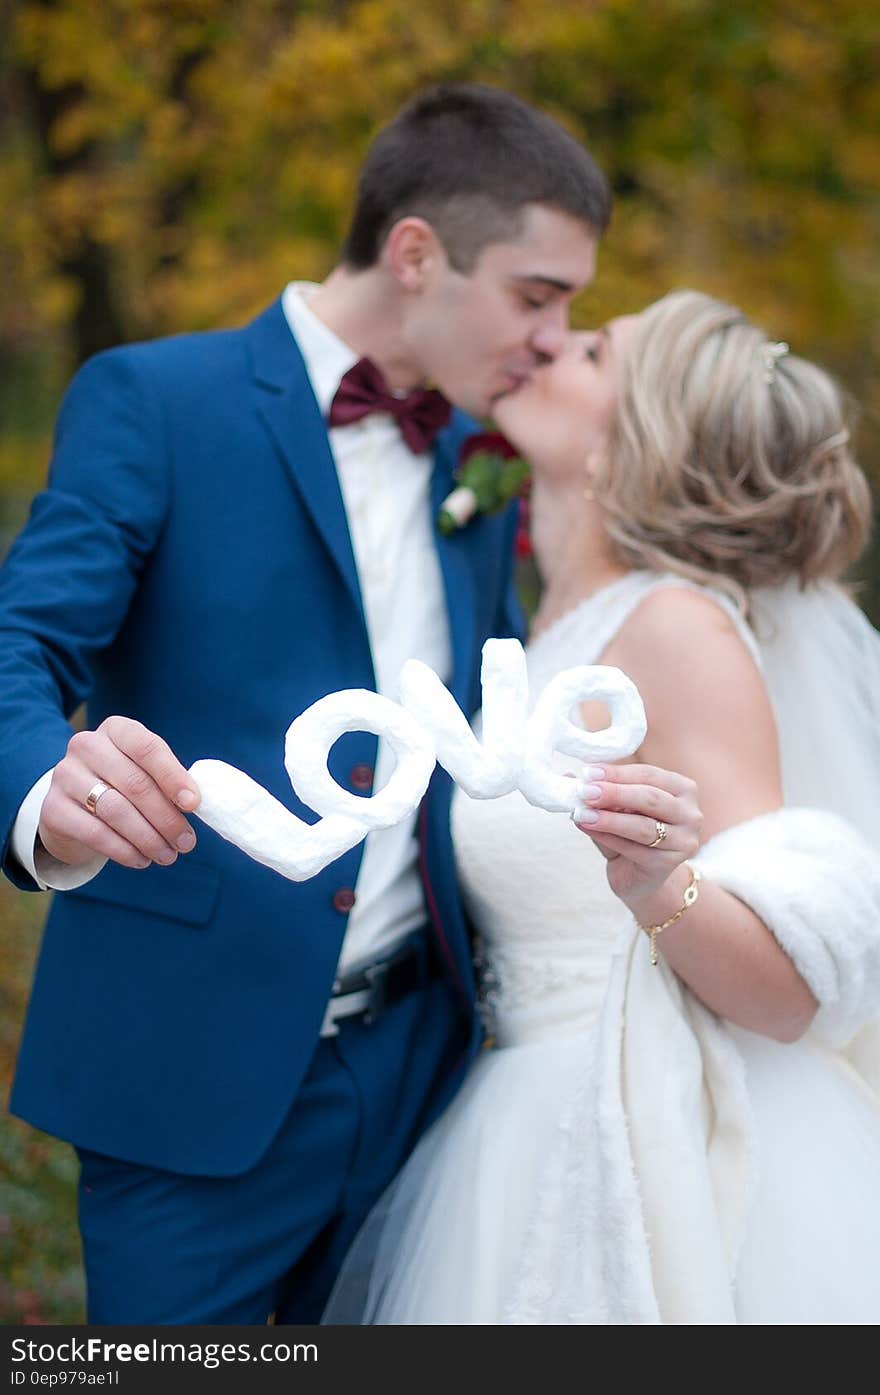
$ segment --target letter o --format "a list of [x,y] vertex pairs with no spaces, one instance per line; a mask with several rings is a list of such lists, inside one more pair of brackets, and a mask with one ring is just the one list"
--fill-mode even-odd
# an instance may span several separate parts
[[[368,830],[389,827],[399,822],[417,807],[427,788],[436,761],[433,741],[402,707],[379,694],[357,689],[333,693],[317,701],[290,724],[285,740],[285,766],[295,792],[302,801],[324,817],[338,813],[357,820]],[[352,731],[368,731],[386,739],[397,757],[396,767],[384,788],[369,798],[357,796],[340,786],[326,766],[330,750],[339,736]]]

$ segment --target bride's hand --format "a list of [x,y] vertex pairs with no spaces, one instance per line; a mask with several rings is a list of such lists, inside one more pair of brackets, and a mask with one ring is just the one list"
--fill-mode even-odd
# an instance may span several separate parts
[[624,901],[641,924],[664,919],[665,898],[678,898],[680,877],[675,875],[682,863],[696,854],[701,842],[702,818],[695,781],[676,773],[641,764],[603,766],[590,768],[587,774],[596,778],[578,777],[577,788],[578,803],[572,816],[577,827],[590,836],[607,860],[608,882],[615,894]]

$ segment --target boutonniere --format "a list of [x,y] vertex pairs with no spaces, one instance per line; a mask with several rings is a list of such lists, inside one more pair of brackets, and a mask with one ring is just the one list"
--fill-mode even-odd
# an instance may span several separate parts
[[[518,496],[524,501],[530,482],[530,468],[501,433],[483,433],[471,436],[463,442],[455,472],[456,486],[443,502],[438,517],[438,529],[446,536],[465,526],[476,514],[496,512]],[[519,537],[516,550],[523,551]]]

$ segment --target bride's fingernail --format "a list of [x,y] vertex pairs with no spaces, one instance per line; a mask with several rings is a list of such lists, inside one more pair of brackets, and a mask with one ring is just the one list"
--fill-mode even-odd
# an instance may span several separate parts
[[581,784],[578,788],[577,793],[580,800],[586,803],[594,802],[601,797],[602,791],[600,786],[595,784]]
[[597,822],[600,814],[584,805],[579,803],[575,805],[571,816],[574,823],[592,823]]
[[606,779],[606,771],[604,767],[589,766],[582,772],[581,779],[587,781],[594,781]]

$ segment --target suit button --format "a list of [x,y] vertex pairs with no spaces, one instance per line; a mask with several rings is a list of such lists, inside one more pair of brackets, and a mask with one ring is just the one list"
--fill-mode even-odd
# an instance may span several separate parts
[[339,888],[333,895],[332,902],[334,909],[341,914],[346,914],[351,911],[355,904],[356,898],[354,890],[350,888]]
[[350,782],[353,788],[357,790],[366,791],[372,788],[374,773],[373,769],[370,765],[364,764],[356,764],[352,769],[350,773]]

